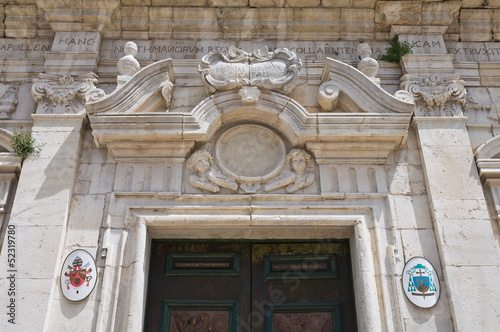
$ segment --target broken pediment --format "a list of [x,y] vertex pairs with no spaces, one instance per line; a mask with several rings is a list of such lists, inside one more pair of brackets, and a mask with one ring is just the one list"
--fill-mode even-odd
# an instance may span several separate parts
[[319,91],[318,101],[323,111],[328,112],[359,113],[370,113],[385,114],[389,113],[398,114],[406,114],[411,115],[414,108],[413,98],[407,91],[398,91],[394,96],[388,93],[369,77],[357,69],[347,64],[333,59],[327,58],[323,69]]
[[119,77],[119,84],[115,90],[110,94],[96,100],[92,100],[84,105],[89,115],[98,114],[122,114],[143,113],[166,112],[170,107],[172,90],[175,77],[171,59],[166,59],[154,63],[141,69],[131,76],[124,79],[122,74]]
[[[288,149],[295,148],[304,149],[319,162],[368,163],[384,164],[391,152],[405,144],[413,108],[413,103],[403,101],[387,93],[377,85],[375,80],[353,67],[328,58],[323,71],[323,81],[332,83],[338,94],[337,108],[342,111],[312,113],[299,103],[283,93],[294,86],[300,63],[296,61],[293,52],[283,50],[266,53],[262,51],[251,54],[242,52],[233,54],[234,65],[251,68],[249,57],[259,58],[258,65],[266,63],[265,53],[271,61],[278,61],[276,67],[281,69],[274,72],[284,76],[268,76],[258,79],[250,75],[251,71],[240,82],[236,81],[208,96],[190,111],[163,108],[163,112],[157,110],[162,98],[162,90],[173,77],[171,60],[163,60],[152,64],[136,72],[137,67],[131,59],[126,60],[131,69],[128,77],[120,77],[121,83],[113,93],[99,100],[85,104],[97,147],[107,147],[113,157],[122,160],[142,160],[146,158],[184,158],[194,153],[193,149],[215,141],[221,130],[243,123],[270,128],[287,142]],[[230,68],[231,63],[216,53],[209,53],[210,66],[204,67],[206,77],[217,78],[219,82],[225,82],[215,69]],[[275,82],[278,78],[283,80],[279,92],[269,88],[261,88],[268,82]],[[234,174],[230,175],[226,168],[226,176],[231,175],[243,191],[253,191]],[[287,59],[278,57],[279,54],[285,54]],[[219,164],[220,170],[224,171],[224,164]],[[126,56],[134,56],[131,50]],[[265,184],[264,180],[255,183]]]

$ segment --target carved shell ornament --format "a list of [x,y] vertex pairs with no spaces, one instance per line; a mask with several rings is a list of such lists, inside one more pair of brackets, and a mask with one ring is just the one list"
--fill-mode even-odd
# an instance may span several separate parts
[[187,182],[190,186],[204,192],[219,193],[224,188],[234,193],[243,193],[250,194],[259,192],[263,193],[282,192],[286,193],[307,192],[315,192],[316,188],[314,184],[316,179],[314,160],[310,154],[300,149],[293,149],[287,153],[285,145],[281,138],[269,128],[263,126],[251,124],[246,124],[231,128],[222,133],[216,142],[215,146],[208,144],[193,153],[187,162],[186,167],[188,171]]
[[[238,89],[247,86],[278,91],[285,94],[289,93],[296,87],[299,73],[302,63],[295,53],[285,48],[279,48],[271,52],[266,46],[249,53],[231,46],[227,54],[217,51],[212,52],[204,56],[198,70],[201,74],[202,79],[208,96],[219,90],[227,90]],[[259,95],[254,89],[252,90],[245,89],[241,94],[245,102],[251,102],[258,101]]]

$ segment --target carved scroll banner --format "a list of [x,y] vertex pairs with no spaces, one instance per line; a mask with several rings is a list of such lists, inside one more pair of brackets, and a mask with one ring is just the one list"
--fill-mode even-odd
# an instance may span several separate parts
[[[212,52],[203,57],[199,68],[208,96],[219,90],[230,90],[248,86],[278,91],[285,94],[291,92],[297,84],[298,74],[302,64],[300,59],[292,52],[285,48],[279,48],[271,52],[265,47],[249,53],[231,46],[227,54],[217,51]],[[254,98],[247,100],[255,101]]]

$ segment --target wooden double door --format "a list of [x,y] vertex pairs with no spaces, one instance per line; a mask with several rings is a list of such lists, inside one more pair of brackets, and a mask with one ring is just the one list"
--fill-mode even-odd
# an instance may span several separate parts
[[347,241],[287,242],[268,243],[248,242],[199,242],[154,240],[152,245],[145,331],[192,332],[321,332],[356,331],[356,321],[349,245]]

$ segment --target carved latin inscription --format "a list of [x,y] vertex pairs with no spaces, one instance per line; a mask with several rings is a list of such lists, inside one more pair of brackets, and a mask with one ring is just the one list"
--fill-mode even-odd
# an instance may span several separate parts
[[301,68],[301,60],[297,58],[296,54],[285,48],[277,49],[273,52],[268,51],[267,46],[249,53],[235,47],[231,47],[226,55],[220,51],[215,51],[210,53],[203,57],[199,68],[208,96],[218,90],[225,90],[238,89],[244,86],[252,86],[265,89],[276,90],[286,94],[292,91],[295,87],[297,83],[299,69]]

